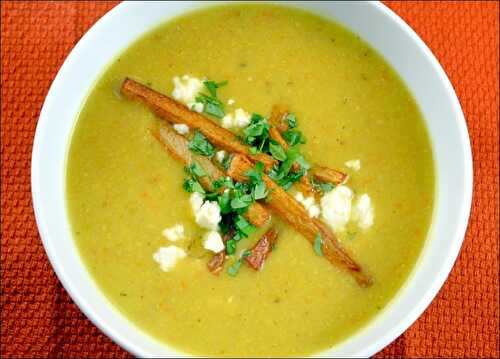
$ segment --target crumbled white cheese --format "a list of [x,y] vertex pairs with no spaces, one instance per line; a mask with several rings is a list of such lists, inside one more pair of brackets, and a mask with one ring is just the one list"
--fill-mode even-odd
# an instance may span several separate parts
[[374,210],[371,201],[370,197],[366,194],[362,194],[357,200],[353,212],[353,220],[357,221],[359,227],[364,230],[369,228],[373,225],[374,221]]
[[221,235],[216,231],[210,231],[205,234],[204,239],[203,245],[205,249],[209,250],[215,253],[217,253],[221,251],[225,248]]
[[167,247],[160,247],[157,252],[153,253],[153,258],[156,262],[160,264],[161,270],[166,272],[172,269],[177,263],[181,259],[185,258],[186,254],[184,250],[174,245],[171,245]]
[[346,162],[345,161],[345,165],[349,168],[354,169],[352,170],[359,171],[361,168],[361,161],[358,159],[354,160],[350,160]]
[[300,203],[301,203],[308,213],[310,218],[315,218],[319,217],[321,211],[319,206],[317,205],[313,196],[312,196],[305,198],[302,192],[297,192],[295,196],[295,199]]
[[344,185],[340,185],[335,188],[323,196],[320,201],[321,205],[322,219],[335,231],[343,231],[351,215],[352,200],[353,194],[350,188]]
[[226,151],[222,150],[216,152],[215,157],[216,161],[219,161],[217,162],[222,163],[224,160],[226,156]]
[[212,230],[218,230],[218,224],[221,220],[220,208],[218,203],[214,201],[205,201],[199,209],[195,213],[195,221],[200,227]]
[[173,98],[185,104],[190,108],[198,112],[203,112],[203,104],[196,102],[196,97],[203,88],[203,81],[195,77],[192,77],[188,75],[185,75],[181,77],[176,76],[173,78],[174,88],[172,95]]
[[242,128],[248,126],[250,122],[251,115],[247,112],[241,108],[239,108],[234,111],[234,113],[229,113],[224,116],[221,123],[224,128]]
[[227,104],[231,106],[231,105],[235,104],[235,100],[231,98],[227,101]]
[[162,233],[164,237],[171,241],[177,241],[185,238],[184,231],[184,227],[182,224],[178,224],[169,228],[163,229]]
[[233,114],[229,113],[222,118],[221,124],[223,128],[229,128],[233,127],[234,119],[234,118]]
[[175,131],[181,135],[185,135],[189,133],[189,127],[187,125],[183,124],[174,124],[173,127]]
[[192,209],[193,213],[197,213],[203,204],[204,198],[204,196],[198,192],[193,192],[190,197],[190,202]]

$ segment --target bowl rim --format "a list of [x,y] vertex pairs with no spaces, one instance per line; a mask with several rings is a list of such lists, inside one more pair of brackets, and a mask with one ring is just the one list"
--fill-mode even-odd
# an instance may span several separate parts
[[[450,251],[435,278],[429,285],[416,306],[400,319],[399,324],[393,327],[376,341],[358,351],[355,356],[364,357],[371,356],[385,347],[393,341],[412,325],[430,304],[444,284],[457,258],[466,233],[472,203],[473,183],[473,166],[470,140],[464,115],[457,96],[445,72],[431,51],[422,40],[408,24],[383,3],[366,1],[365,6],[372,6],[397,25],[400,31],[406,33],[424,55],[438,75],[440,82],[444,85],[456,122],[461,137],[460,142],[464,151],[463,155],[464,175],[463,202],[459,212],[459,225],[457,226]],[[107,24],[110,19],[121,14],[132,5],[128,2],[123,2],[110,10],[95,23],[82,37],[68,55],[51,85],[44,102],[37,125],[32,151],[31,178],[32,198],[35,217],[42,242],[50,263],[60,281],[71,298],[88,319],[95,325],[107,336],[126,350],[138,356],[147,356],[151,355],[139,346],[126,340],[120,333],[105,322],[96,314],[94,308],[83,301],[77,293],[76,286],[64,270],[63,266],[58,260],[49,239],[49,229],[43,220],[44,214],[41,209],[40,204],[42,200],[40,183],[39,164],[43,155],[41,151],[41,141],[42,133],[49,122],[48,103],[55,101],[57,89],[64,80],[65,73],[82,50],[85,44],[91,41],[91,37]],[[302,1],[293,1],[283,6],[294,6]],[[173,350],[178,350],[165,343],[162,344]],[[363,331],[369,324],[357,331]],[[207,5],[214,3],[208,0]],[[187,8],[183,13],[191,11]],[[406,282],[412,281],[410,276]],[[142,331],[137,326],[135,330]],[[402,289],[398,290],[399,295]],[[151,28],[158,24],[153,24]]]

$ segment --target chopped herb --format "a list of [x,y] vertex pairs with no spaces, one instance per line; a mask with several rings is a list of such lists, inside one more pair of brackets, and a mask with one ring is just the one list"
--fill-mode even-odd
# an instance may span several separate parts
[[277,142],[273,140],[271,140],[269,144],[269,149],[273,157],[277,160],[281,161],[285,161],[287,157],[285,151],[281,145]]
[[319,256],[323,256],[322,245],[322,239],[320,234],[318,233],[315,238],[314,244],[313,246],[315,253]]
[[217,89],[226,85],[227,85],[228,81],[224,81],[219,83],[214,82],[216,81],[207,80],[203,82],[205,86],[206,87],[210,94],[213,98],[217,98]]
[[233,181],[231,177],[220,177],[220,178],[214,181],[213,182],[212,184],[215,190],[218,190],[224,187],[230,189],[234,188],[235,186]]
[[231,255],[235,253],[236,249],[236,241],[233,239],[231,239],[226,242],[226,253],[229,255]]
[[285,118],[288,124],[289,129],[293,129],[293,128],[297,127],[297,120],[295,114],[291,113],[288,113]]
[[238,209],[247,208],[253,201],[252,195],[246,194],[238,197],[236,197],[232,199],[230,204],[233,209]]
[[215,150],[213,146],[205,137],[201,132],[197,131],[196,130],[193,139],[189,142],[188,146],[190,150],[194,153],[206,156],[212,156],[215,152]]
[[219,205],[222,214],[227,214],[231,212],[232,210],[231,204],[231,200],[229,192],[224,192],[216,198]]
[[244,236],[246,237],[255,231],[256,228],[246,220],[243,216],[239,215],[238,215],[235,221],[235,225],[237,230]]
[[267,148],[269,137],[269,125],[266,119],[260,115],[254,113],[250,119],[250,123],[243,131],[243,141],[250,146],[250,150],[253,155],[259,151],[263,151],[267,150]]
[[253,146],[249,148],[249,153],[253,155],[254,155],[258,153],[258,148]]
[[326,193],[330,191],[334,188],[335,188],[335,185],[330,183],[322,182],[315,180],[312,176],[310,180],[310,181],[314,189],[322,193]]
[[261,180],[254,188],[253,195],[255,200],[263,199],[267,196],[268,192],[265,183],[262,181]]
[[232,153],[231,155],[225,157],[223,161],[222,162],[222,166],[226,172],[229,168],[233,157]]
[[250,256],[251,252],[249,249],[246,249],[242,252],[241,257],[241,258],[245,258],[249,256]]
[[262,180],[262,175],[264,170],[264,166],[262,162],[257,162],[254,167],[254,168],[246,172],[245,176],[249,177],[250,183],[257,184],[261,182]]
[[296,145],[297,144],[301,144],[306,143],[306,142],[305,138],[300,131],[296,130],[288,130],[284,132],[283,131],[282,135],[285,140],[292,146]]
[[239,259],[233,263],[227,270],[228,275],[235,277],[238,273],[242,263],[243,262]]
[[204,112],[215,117],[220,118],[218,119],[223,118],[225,114],[224,110],[224,106],[222,102],[216,98],[212,97],[203,94],[199,94],[195,99],[196,102],[203,103],[204,105]]
[[204,170],[197,162],[194,162],[186,168],[187,173],[191,174],[194,178],[197,178],[201,177],[206,176],[206,172]]
[[190,193],[197,192],[202,193],[200,194],[205,194],[205,191],[201,185],[197,180],[190,178],[184,180],[183,186],[184,190],[185,190]]

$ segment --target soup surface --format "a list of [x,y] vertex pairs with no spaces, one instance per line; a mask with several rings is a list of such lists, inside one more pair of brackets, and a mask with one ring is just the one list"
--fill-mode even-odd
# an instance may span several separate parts
[[[300,356],[326,349],[350,336],[374,318],[392,299],[408,277],[422,249],[430,225],[434,194],[434,172],[431,146],[421,115],[409,91],[384,59],[357,36],[337,24],[298,10],[268,5],[237,5],[212,8],[190,13],[160,26],[139,39],[108,67],[90,93],[80,113],[69,150],[67,169],[68,208],[75,240],[86,266],[105,295],[129,320],[157,339],[185,352],[214,356]],[[210,253],[202,250],[192,251],[169,272],[161,271],[152,254],[167,243],[161,231],[181,222],[188,238],[176,244],[184,248],[197,247],[203,232],[195,223],[189,202],[189,194],[182,190],[184,175],[183,166],[170,157],[149,133],[162,122],[143,105],[120,97],[118,88],[127,75],[169,96],[173,91],[172,77],[185,74],[229,82],[217,92],[222,100],[235,99],[235,105],[225,105],[228,110],[239,107],[268,116],[275,103],[285,104],[296,114],[307,142],[302,148],[308,160],[346,171],[350,176],[348,185],[356,193],[369,193],[375,212],[374,226],[366,230],[353,227],[338,233],[339,240],[375,280],[370,288],[362,288],[344,271],[333,266],[313,251],[309,242],[291,228],[278,221],[279,239],[275,250],[259,273],[243,265],[237,276],[213,275],[205,269]],[[345,166],[345,161],[359,159],[362,167],[357,171]]]

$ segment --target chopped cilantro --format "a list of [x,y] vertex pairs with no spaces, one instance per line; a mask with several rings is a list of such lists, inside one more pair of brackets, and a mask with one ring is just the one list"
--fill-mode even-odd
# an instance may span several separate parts
[[216,98],[208,96],[204,94],[199,94],[195,99],[196,102],[203,103],[204,105],[204,111],[205,113],[213,116],[220,119],[220,118],[224,117],[225,113],[224,110],[224,106],[222,102]]
[[193,162],[187,167],[186,168],[187,173],[191,174],[194,178],[197,178],[201,177],[206,176],[206,172],[204,170],[197,162]]
[[210,94],[213,98],[217,98],[217,89],[223,86],[227,85],[228,81],[224,81],[219,83],[214,82],[216,81],[207,80],[203,82]]
[[293,128],[297,127],[297,120],[295,114],[291,113],[288,113],[285,118],[286,122],[287,121],[289,129],[293,129]]
[[229,255],[231,255],[235,253],[236,249],[236,241],[233,239],[231,239],[226,242],[226,253]]
[[330,183],[322,182],[315,180],[312,176],[310,180],[310,181],[314,189],[322,193],[326,193],[330,191],[334,188],[335,188],[335,185]]
[[318,233],[315,238],[313,248],[315,252],[318,256],[323,256],[322,245],[322,239],[320,234]]
[[284,132],[283,131],[282,135],[285,140],[292,146],[296,145],[297,144],[302,144],[306,142],[305,138],[300,131],[296,130],[288,130]]
[[233,157],[232,153],[231,155],[225,157],[223,161],[222,162],[222,166],[226,172],[229,168]]
[[258,148],[253,146],[249,148],[249,153],[253,155],[254,155],[258,153]]
[[236,217],[235,224],[237,231],[246,237],[255,231],[256,227],[249,223],[243,216],[239,215]]
[[233,209],[240,209],[247,208],[253,201],[252,195],[246,194],[238,197],[236,197],[231,200],[230,204]]
[[187,179],[186,178],[183,184],[183,187],[186,191],[190,193],[194,192],[198,192],[204,194],[205,194],[205,191],[201,185],[197,180],[190,178]]
[[189,142],[188,146],[190,150],[194,153],[206,156],[212,156],[215,152],[215,150],[213,146],[205,137],[201,132],[197,131],[196,130],[193,139]]
[[233,263],[227,270],[228,275],[235,277],[238,273],[242,263],[243,262],[239,259]]
[[229,192],[224,192],[216,198],[218,203],[222,214],[226,214],[231,212],[232,208],[230,202],[231,204],[231,200]]
[[281,145],[277,142],[273,140],[271,140],[269,144],[269,149],[273,157],[277,160],[281,161],[285,161],[287,157],[285,151]]
[[246,172],[245,174],[249,179],[251,184],[256,184],[262,181],[262,175],[264,170],[264,166],[262,162],[257,162],[254,167],[254,168]]
[[254,188],[253,195],[255,200],[263,199],[267,196],[268,192],[265,183],[262,181],[257,184],[256,184]]

